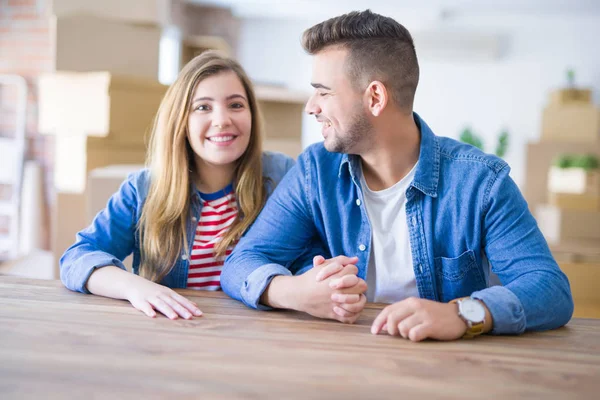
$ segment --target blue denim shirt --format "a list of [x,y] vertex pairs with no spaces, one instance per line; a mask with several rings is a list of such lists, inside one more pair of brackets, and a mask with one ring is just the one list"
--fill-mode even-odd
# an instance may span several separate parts
[[[76,241],[64,254],[60,261],[60,274],[62,282],[69,289],[85,293],[89,293],[86,287],[87,281],[95,269],[105,266],[112,265],[125,269],[122,261],[133,252],[133,273],[139,273],[140,249],[138,222],[149,190],[150,174],[148,168],[135,173],[130,175],[108,202],[107,207],[98,214],[90,226],[77,234]],[[270,195],[286,173],[294,164],[294,160],[280,153],[265,152],[262,159],[264,176],[271,179],[266,182],[267,193]],[[171,288],[185,288],[187,284],[189,261],[188,251],[184,250],[170,272],[160,283]],[[187,243],[192,243],[201,209],[201,203],[196,190],[192,195],[190,219],[187,225]]]
[[[555,328],[566,324],[572,316],[573,304],[568,280],[558,267],[520,191],[509,175],[509,166],[499,158],[485,154],[473,147],[448,138],[437,137],[418,115],[413,114],[421,133],[420,154],[415,177],[407,192],[406,211],[416,284],[421,298],[444,302],[467,295],[485,302],[493,318],[493,334],[516,334],[528,330],[539,330]],[[266,308],[258,300],[274,276],[301,273],[284,267],[312,241],[317,239],[328,251],[327,256],[358,256],[359,277],[366,279],[371,247],[371,229],[364,203],[359,179],[360,167],[358,157],[328,152],[321,143],[310,146],[299,158],[298,162],[278,187],[258,218],[227,259],[221,277],[222,288],[229,295],[253,308]],[[489,286],[489,266],[503,285]]]

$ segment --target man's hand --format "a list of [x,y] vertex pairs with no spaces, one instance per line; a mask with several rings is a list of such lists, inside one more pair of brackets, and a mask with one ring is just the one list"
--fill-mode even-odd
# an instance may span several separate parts
[[[358,318],[366,302],[366,297],[362,294],[368,289],[365,281],[357,277],[358,269],[352,262],[358,262],[356,258],[341,256],[326,260],[322,257],[318,256],[313,259],[313,268],[298,276],[275,276],[261,297],[261,303],[277,308],[281,308],[298,310],[320,318],[334,319],[344,323],[354,323]],[[317,281],[317,274],[329,266],[338,271],[323,280]]]
[[[353,265],[358,261],[358,257],[351,257],[339,256],[327,260],[321,256],[316,256],[313,260],[313,268],[321,267],[316,276],[317,282],[333,277],[329,282],[332,289],[348,289],[365,282],[356,275],[349,274],[338,278],[334,276],[345,268],[344,263]],[[352,294],[334,292],[331,296],[331,300],[336,303],[332,310],[340,317],[349,317],[359,313],[363,310],[366,303],[366,297],[364,293]]]
[[[454,340],[462,337],[467,329],[466,323],[459,317],[457,304],[451,303],[443,303],[411,297],[405,300],[395,303],[384,308],[374,321],[371,328],[371,334],[377,334],[383,330],[387,330],[390,335],[399,335],[406,339],[414,341],[421,341],[428,338],[440,340]],[[486,315],[490,315],[486,307]]]

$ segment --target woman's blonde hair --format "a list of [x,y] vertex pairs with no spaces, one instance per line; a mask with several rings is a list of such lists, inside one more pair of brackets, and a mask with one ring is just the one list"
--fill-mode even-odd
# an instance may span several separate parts
[[240,211],[231,226],[215,249],[215,256],[223,257],[228,247],[234,244],[257,217],[266,200],[266,193],[262,171],[262,121],[251,82],[240,65],[235,61],[215,51],[207,51],[191,60],[182,70],[163,98],[154,122],[147,159],[147,164],[150,169],[150,186],[138,226],[141,244],[141,254],[140,275],[156,282],[160,281],[170,272],[183,249],[189,254],[186,226],[190,218],[192,193],[195,189],[192,178],[195,172],[194,154],[187,137],[187,128],[193,93],[198,83],[208,77],[227,72],[234,72],[240,80],[245,90],[252,118],[250,138],[248,148],[236,163],[233,184]]

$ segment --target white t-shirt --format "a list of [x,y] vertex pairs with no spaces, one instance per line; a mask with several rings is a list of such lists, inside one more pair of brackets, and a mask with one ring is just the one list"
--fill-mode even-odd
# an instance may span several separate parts
[[413,180],[417,165],[415,165],[411,171],[401,180],[389,188],[379,191],[373,191],[369,189],[362,173],[361,174],[361,185],[364,197],[364,202],[370,222],[372,233],[372,242],[367,275],[368,288],[367,295],[368,302],[394,303],[412,296],[419,297],[414,271],[406,213],[406,192]]

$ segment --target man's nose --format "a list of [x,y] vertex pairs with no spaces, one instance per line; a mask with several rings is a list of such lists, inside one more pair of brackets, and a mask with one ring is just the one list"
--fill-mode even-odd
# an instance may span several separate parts
[[315,94],[311,95],[306,104],[305,108],[305,112],[310,115],[317,115],[321,113],[321,110],[315,99]]

